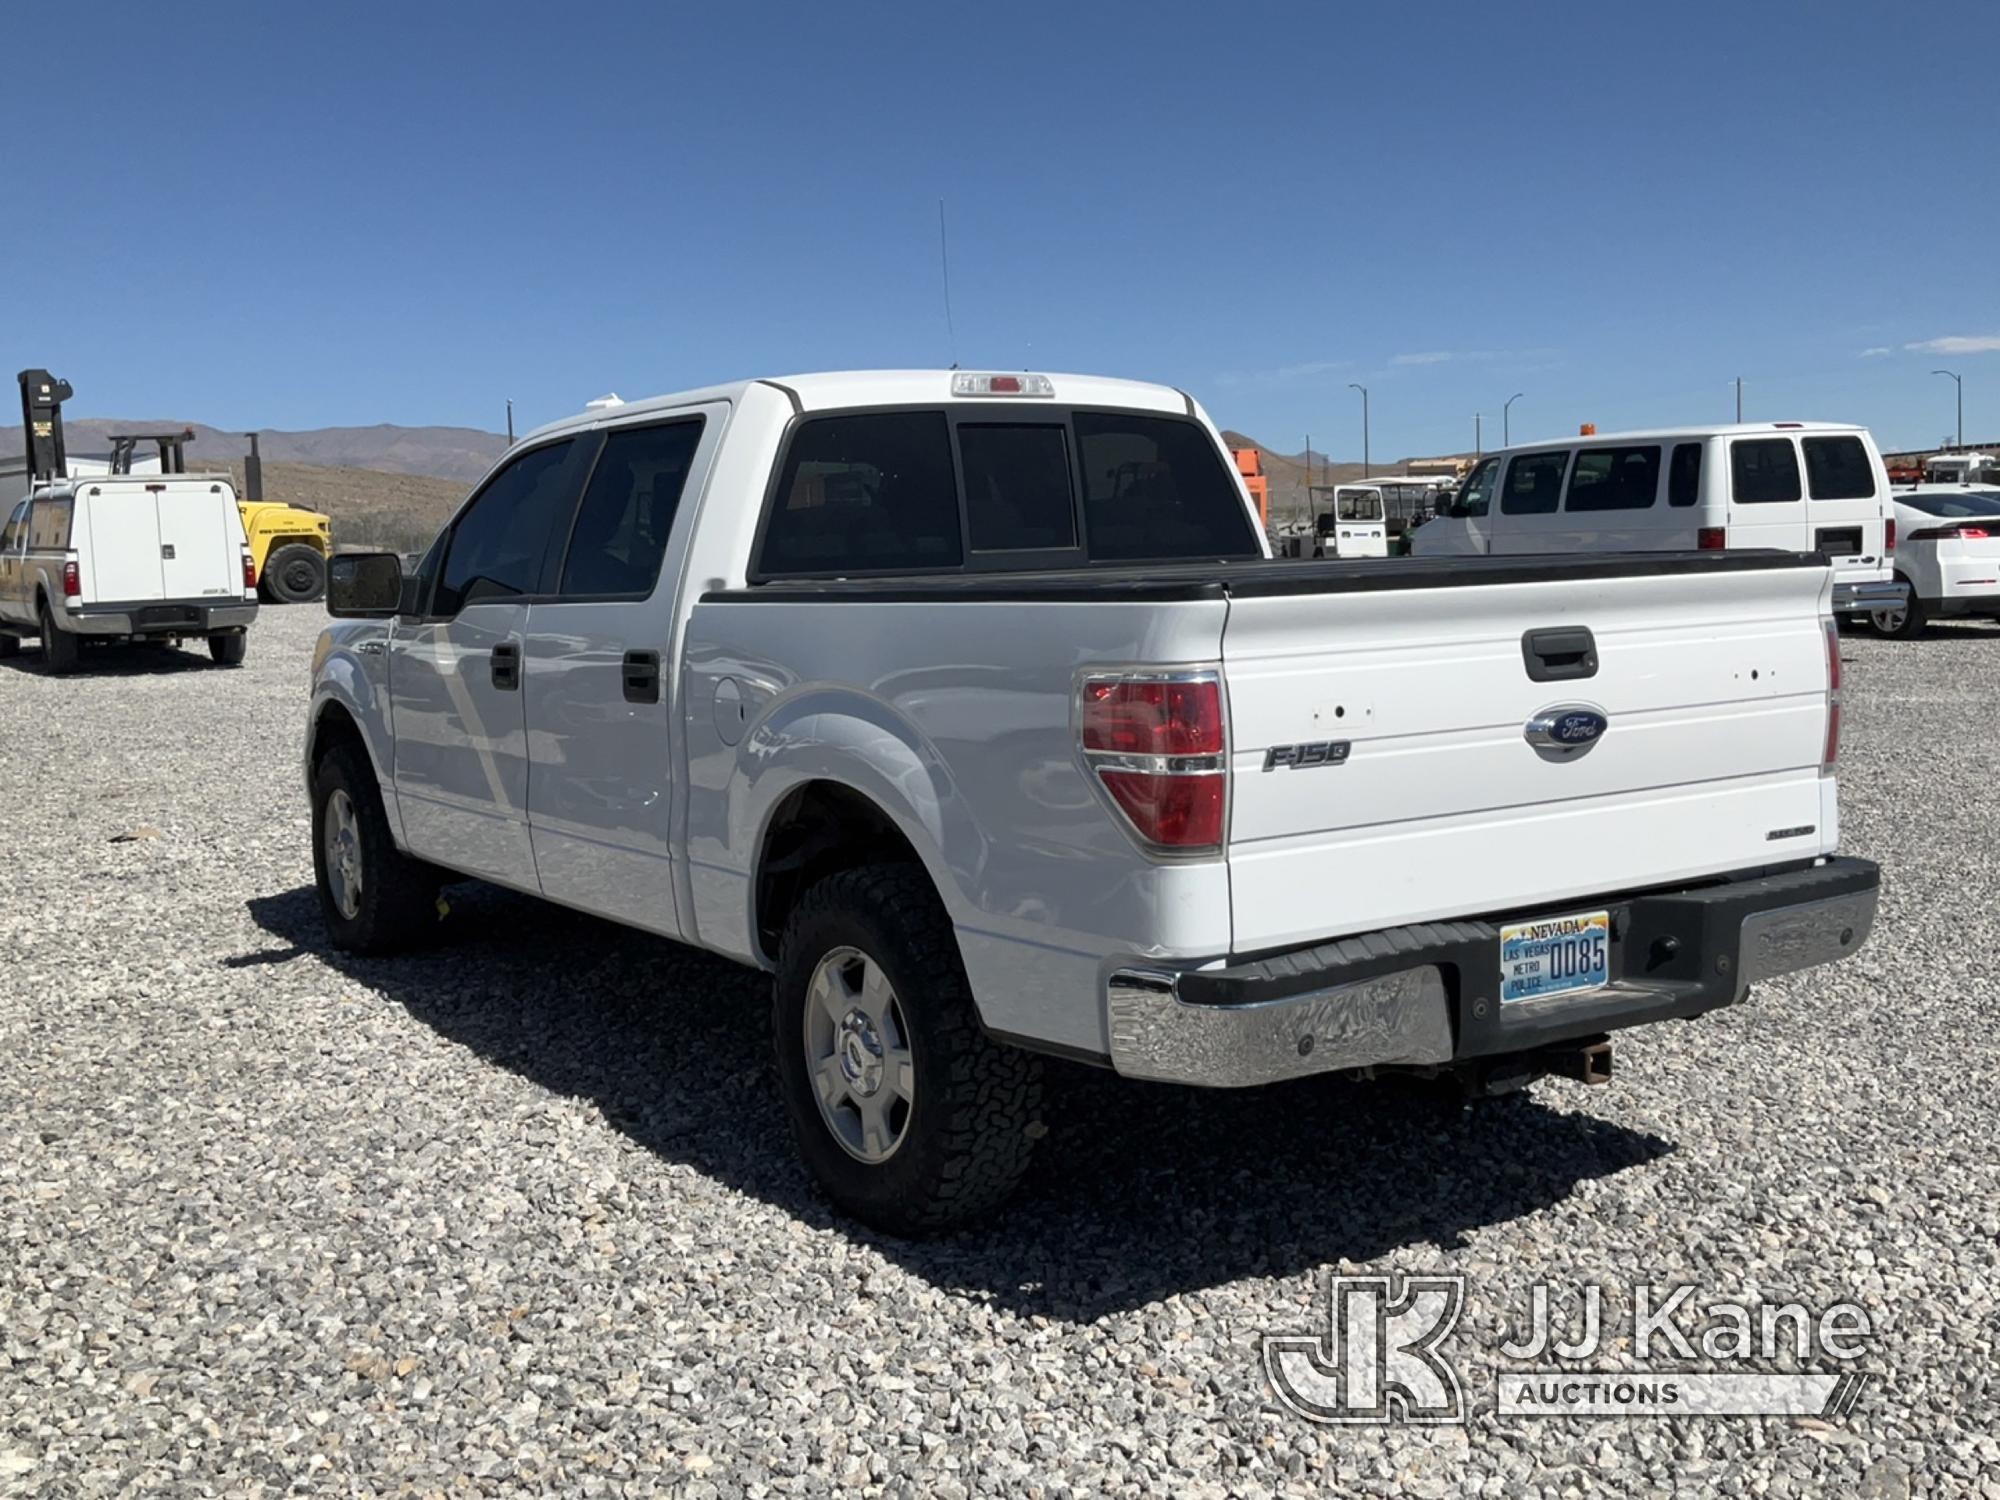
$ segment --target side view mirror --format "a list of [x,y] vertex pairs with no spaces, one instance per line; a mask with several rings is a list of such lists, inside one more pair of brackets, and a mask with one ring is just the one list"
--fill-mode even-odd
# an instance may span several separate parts
[[336,618],[385,618],[397,614],[403,597],[403,575],[401,561],[394,553],[338,553],[330,560],[326,595],[327,613]]

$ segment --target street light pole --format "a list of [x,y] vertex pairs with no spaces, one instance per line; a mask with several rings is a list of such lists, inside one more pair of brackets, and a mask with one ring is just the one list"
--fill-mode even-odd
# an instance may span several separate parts
[[1511,446],[1510,408],[1514,400],[1520,399],[1524,393],[1518,392],[1508,398],[1503,407],[1503,448]]
[[1957,388],[1957,397],[1956,446],[1961,449],[1964,447],[1963,431],[1963,412],[1962,379],[1959,374],[1945,370],[1933,370],[1933,375],[1945,375],[1953,379]]
[[1364,479],[1370,477],[1371,471],[1369,424],[1369,393],[1367,387],[1350,381],[1349,386],[1361,393],[1363,403]]
[[1475,458],[1483,456],[1483,436],[1482,431],[1483,413],[1475,413]]

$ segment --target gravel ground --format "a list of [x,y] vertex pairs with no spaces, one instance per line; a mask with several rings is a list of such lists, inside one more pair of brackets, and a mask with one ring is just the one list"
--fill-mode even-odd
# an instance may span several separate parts
[[[190,654],[128,653],[56,682],[26,657],[0,663],[0,945],[9,956],[0,1001],[0,1494],[807,1494],[858,1486],[892,1494],[1981,1495],[1997,1498],[1995,1007],[2000,630],[1950,626],[1922,644],[1849,639],[1846,847],[1890,869],[1878,936],[1854,962],[1766,987],[1743,1010],[1624,1037],[1613,1087],[1551,1083],[1463,1115],[1411,1090],[1316,1083],[1249,1095],[1197,1095],[1062,1069],[1038,1170],[1002,1223],[940,1243],[905,1245],[855,1231],[815,1200],[791,1154],[770,1076],[761,980],[725,964],[517,897],[458,887],[438,950],[398,961],[355,962],[321,946],[297,762],[314,609],[266,610],[241,671]],[[1495,1350],[1538,1280],[1699,1285],[1699,1297],[1864,1303],[1877,1325],[1861,1404],[1847,1420],[1499,1420],[1494,1411]],[[1285,1413],[1261,1375],[1260,1335],[1308,1330],[1328,1270],[1466,1274],[1472,1289],[1452,1344],[1475,1408],[1468,1427],[1324,1428]]]

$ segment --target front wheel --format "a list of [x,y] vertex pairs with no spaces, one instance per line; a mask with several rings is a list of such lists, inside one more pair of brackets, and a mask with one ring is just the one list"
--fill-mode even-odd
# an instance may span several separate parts
[[1927,613],[1920,597],[1911,590],[1904,606],[1870,611],[1869,622],[1876,632],[1886,637],[1897,639],[1911,639],[1923,636],[1927,623]]
[[326,560],[316,548],[302,543],[291,543],[275,549],[266,560],[262,584],[269,597],[277,602],[290,603],[312,602],[324,594],[326,583]]
[[365,751],[350,743],[328,750],[313,780],[313,844],[316,884],[324,920],[333,946],[356,953],[377,954],[408,947],[435,924],[440,879],[435,868],[404,854],[394,844],[379,790]]
[[955,1228],[995,1209],[1016,1187],[1042,1129],[1039,1059],[991,1040],[980,1026],[948,917],[921,871],[909,866],[870,866],[833,875],[809,890],[785,927],[774,988],[774,1037],[784,1097],[801,1157],[839,1208],[888,1233],[912,1236]]

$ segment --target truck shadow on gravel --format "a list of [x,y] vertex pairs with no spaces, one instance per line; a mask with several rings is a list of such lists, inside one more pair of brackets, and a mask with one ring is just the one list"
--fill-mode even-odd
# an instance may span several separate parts
[[840,1230],[943,1289],[973,1293],[1020,1312],[1079,1322],[1248,1276],[1291,1277],[1344,1259],[1365,1261],[1410,1245],[1457,1246],[1468,1234],[1551,1206],[1584,1180],[1608,1176],[1664,1156],[1670,1142],[1518,1095],[1482,1103],[1467,1116],[1441,1093],[1316,1079],[1247,1092],[1201,1091],[1138,1083],[1078,1064],[1050,1064],[1047,1136],[1028,1182],[996,1222],[938,1241],[890,1240],[838,1216],[816,1195],[794,1153],[771,1065],[767,979],[726,961],[496,888],[457,886],[435,948],[391,959],[359,959],[328,947],[311,886],[249,901],[251,918],[282,944],[224,959],[233,968],[317,958],[454,1041],[556,1093],[595,1102],[609,1123],[661,1158],[686,1164],[820,1227]]

